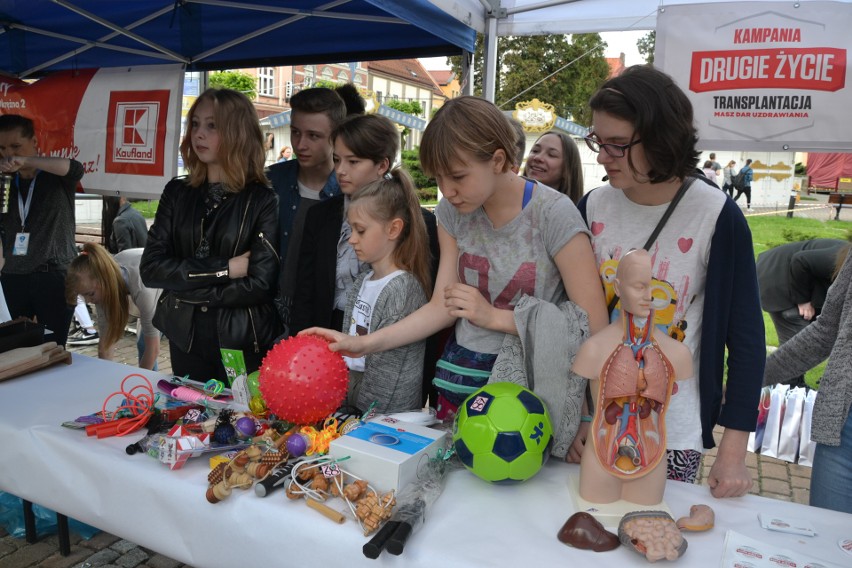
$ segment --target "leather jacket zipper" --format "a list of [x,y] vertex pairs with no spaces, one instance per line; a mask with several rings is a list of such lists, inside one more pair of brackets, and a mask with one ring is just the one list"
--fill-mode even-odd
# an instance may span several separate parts
[[257,335],[253,318],[252,311],[251,307],[248,307],[248,312],[254,340],[254,353],[259,353],[259,345]]
[[243,230],[252,198],[252,195],[250,194],[247,199],[246,206],[242,218],[235,243],[234,251],[233,252],[233,256],[238,256],[238,252],[237,248],[239,244]]
[[189,273],[186,277],[190,279],[194,278],[209,277],[219,277],[217,278],[227,277],[229,273],[228,270],[222,270],[220,271],[211,272],[195,273]]
[[280,257],[278,253],[275,249],[271,242],[267,240],[262,230],[258,235],[259,238],[264,245],[268,247],[271,252],[272,252],[276,259],[280,263]]

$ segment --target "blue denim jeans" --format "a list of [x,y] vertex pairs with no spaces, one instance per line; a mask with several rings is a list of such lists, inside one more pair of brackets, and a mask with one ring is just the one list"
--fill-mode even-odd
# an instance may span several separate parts
[[810,499],[810,505],[852,514],[852,411],[849,412],[841,434],[841,441],[840,446],[829,446],[822,444],[816,444],[811,480]]

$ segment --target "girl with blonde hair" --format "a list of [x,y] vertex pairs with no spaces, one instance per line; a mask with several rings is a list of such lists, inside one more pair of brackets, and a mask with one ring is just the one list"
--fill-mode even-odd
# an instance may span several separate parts
[[113,258],[103,246],[93,243],[85,243],[81,254],[70,263],[66,279],[66,294],[69,304],[74,304],[78,295],[96,306],[99,336],[98,347],[98,358],[112,360],[114,346],[123,335],[128,319],[131,299],[139,310],[140,314],[137,328],[139,355],[138,363],[140,368],[156,370],[160,339],[160,332],[154,327],[152,321],[161,290],[145,287],[140,277],[139,266],[143,249],[139,248],[122,251]]
[[[356,278],[348,295],[344,317],[344,330],[351,335],[362,335],[377,331],[408,316],[426,303],[432,286],[429,261],[428,237],[413,182],[408,174],[400,169],[394,169],[389,176],[364,186],[352,195],[347,217],[352,229],[349,241],[359,259],[371,267]],[[375,354],[347,359],[350,370],[349,402],[358,408],[366,409],[376,400],[377,411],[384,413],[415,410],[421,407],[421,388],[425,339]]]
[[245,95],[229,89],[207,89],[193,104],[189,113],[189,127],[179,147],[190,175],[170,181],[164,190],[142,259],[140,269],[145,285],[164,289],[153,322],[169,339],[173,373],[201,381],[227,379],[222,350],[242,351],[247,373],[256,370],[273,341],[280,333],[280,324],[273,303],[279,271],[278,238],[278,199],[264,176],[264,141],[254,107]]

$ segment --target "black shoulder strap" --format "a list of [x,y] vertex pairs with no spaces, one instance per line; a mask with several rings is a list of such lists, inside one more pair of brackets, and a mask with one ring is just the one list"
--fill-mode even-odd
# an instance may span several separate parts
[[[642,248],[649,250],[664,227],[679,202],[689,187],[696,178],[690,176],[685,179],[670,203],[653,231]],[[611,314],[619,300],[618,296],[614,295],[607,307],[608,314]]]

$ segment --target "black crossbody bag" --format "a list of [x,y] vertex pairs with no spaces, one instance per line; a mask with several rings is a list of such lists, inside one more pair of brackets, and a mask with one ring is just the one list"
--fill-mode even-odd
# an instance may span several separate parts
[[[653,231],[642,248],[648,251],[655,241],[667,222],[679,202],[689,187],[696,178],[690,176],[685,179],[670,203]],[[619,295],[614,295],[607,307],[608,316],[611,315],[619,299]]]

